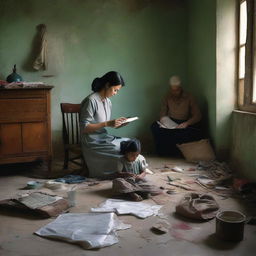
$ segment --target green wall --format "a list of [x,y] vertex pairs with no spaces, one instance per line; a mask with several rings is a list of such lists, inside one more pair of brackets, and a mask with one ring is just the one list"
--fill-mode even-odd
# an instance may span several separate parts
[[187,47],[188,55],[187,76],[188,84],[188,88],[195,96],[200,104],[203,116],[204,129],[209,131],[209,136],[215,143],[216,139],[216,0],[190,0],[188,3],[188,43]]
[[[178,74],[186,81],[187,41],[187,10],[186,1],[179,0],[45,0],[0,0],[0,31],[1,35],[0,46],[0,79],[5,79],[11,71],[13,64],[17,64],[18,72],[27,81],[42,81],[55,86],[52,92],[52,126],[54,150],[55,154],[60,153],[61,141],[61,120],[59,102],[68,102],[77,103],[90,93],[90,84],[95,77],[101,75],[110,70],[116,70],[120,72],[126,81],[126,86],[121,90],[119,95],[113,98],[113,118],[121,116],[139,116],[140,120],[118,130],[110,130],[114,134],[124,136],[136,136],[142,139],[146,148],[150,149],[152,145],[151,134],[149,128],[150,124],[157,118],[160,101],[167,88],[170,75]],[[34,57],[34,42],[36,34],[36,25],[45,23],[48,30],[48,58],[49,66],[47,71],[33,71],[32,64]]]
[[252,113],[248,113],[241,111],[234,111],[235,107],[237,82],[236,67],[236,51],[237,13],[237,0],[218,0],[217,3],[217,99],[216,103],[217,109],[217,137],[216,142],[218,146],[218,150],[221,154],[224,150],[228,149],[230,163],[233,170],[250,179],[256,181],[256,175],[255,171],[256,167],[255,157],[256,139],[256,115]]
[[256,166],[255,156],[256,142],[256,114],[237,111],[233,113],[233,117],[232,146],[231,155],[232,165],[233,169],[237,171],[244,176],[256,181],[256,172],[255,174]]
[[208,124],[209,130],[209,134],[213,141],[217,154],[219,160],[228,160],[233,170],[252,180],[256,181],[256,176],[255,172],[256,166],[255,158],[256,138],[256,114],[239,111],[234,111],[236,107],[236,64],[237,2],[236,0],[207,0],[203,1],[195,0],[188,1],[188,70],[187,74],[188,88],[197,96],[203,110],[204,118]]
[[217,56],[216,54],[217,61],[216,66],[217,70],[216,77],[216,146],[219,159],[226,159],[230,158],[230,150],[232,130],[232,113],[235,107],[236,95],[236,78],[237,80],[236,71],[236,47],[237,37],[236,33],[237,31],[236,26],[237,24],[236,19],[237,15],[236,4],[237,0],[217,0],[217,10],[216,14],[217,20],[217,35],[216,39],[217,45]]
[[188,24],[188,82],[189,88],[197,97],[200,103],[202,109],[205,129],[209,131],[209,136],[212,140],[217,156],[219,160],[227,160],[230,155],[231,136],[232,122],[231,118],[235,103],[236,75],[236,0],[207,0],[203,1],[197,0],[188,1],[188,15],[189,19]]

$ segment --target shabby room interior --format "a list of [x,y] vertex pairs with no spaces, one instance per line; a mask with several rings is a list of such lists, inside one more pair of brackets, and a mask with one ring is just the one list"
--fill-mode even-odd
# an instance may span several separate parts
[[[256,115],[255,52],[256,38],[254,34],[256,1],[251,0],[50,0],[0,0],[0,7],[0,171],[0,256],[79,255],[158,255],[254,255],[256,230],[256,171],[255,151],[256,145]],[[147,198],[141,202],[152,206],[148,211],[159,205],[158,211],[143,217],[134,213],[104,213],[114,227],[103,234],[104,218],[89,227],[94,230],[91,236],[83,230],[81,221],[81,230],[72,233],[72,223],[61,228],[64,234],[54,234],[44,237],[42,228],[62,216],[77,214],[93,218],[105,200],[121,198],[112,191],[112,181],[91,178],[80,152],[78,159],[79,165],[69,161],[66,165],[63,131],[63,114],[61,103],[80,104],[91,91],[93,79],[113,70],[119,71],[126,84],[112,99],[112,119],[120,117],[138,117],[138,119],[119,129],[107,128],[108,133],[121,137],[140,139],[143,154],[151,172],[147,175],[148,179],[162,190],[161,194]],[[162,100],[169,87],[169,78],[177,74],[181,79],[183,89],[194,95],[202,114],[202,130],[215,158],[207,163],[201,159],[190,161],[183,151],[179,156],[157,156],[150,125],[158,119]],[[207,194],[212,197],[218,208],[214,217],[195,219],[177,214],[177,204],[189,193]],[[22,207],[15,200],[22,194],[40,192],[62,198],[62,204],[47,211]],[[216,215],[224,211],[233,211],[242,215],[242,220],[220,224]],[[54,180],[72,174],[84,177],[83,182],[55,184]],[[37,56],[43,65],[36,66]],[[87,239],[77,237],[80,231]]]

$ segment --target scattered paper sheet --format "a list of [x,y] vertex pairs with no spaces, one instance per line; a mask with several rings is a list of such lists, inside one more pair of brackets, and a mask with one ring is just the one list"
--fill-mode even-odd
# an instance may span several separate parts
[[17,200],[21,203],[32,209],[34,209],[42,207],[53,203],[61,199],[62,199],[62,197],[49,195],[40,192],[36,193],[27,194],[26,196],[24,196],[21,197]]
[[92,213],[93,212],[114,212],[118,214],[119,215],[127,214],[131,214],[136,216],[140,218],[146,218],[153,215],[155,216],[159,214],[158,213],[162,205],[153,205],[141,202],[135,202],[118,199],[109,199],[104,202],[97,208],[91,208]]
[[73,243],[77,243],[81,245],[84,249],[91,249],[100,248],[112,245],[118,242],[116,231],[130,228],[131,226],[120,221],[114,213],[72,213],[61,215],[55,220],[34,233],[40,236],[52,238],[62,240]]

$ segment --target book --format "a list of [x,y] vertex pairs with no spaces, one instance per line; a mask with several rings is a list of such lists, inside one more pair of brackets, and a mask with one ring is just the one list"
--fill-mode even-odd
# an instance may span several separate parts
[[164,117],[162,117],[159,122],[158,120],[157,122],[161,128],[170,129],[177,129],[175,128],[179,125],[168,117],[166,116]]
[[123,120],[123,124],[132,122],[140,118],[136,117],[130,117],[128,118],[124,121]]

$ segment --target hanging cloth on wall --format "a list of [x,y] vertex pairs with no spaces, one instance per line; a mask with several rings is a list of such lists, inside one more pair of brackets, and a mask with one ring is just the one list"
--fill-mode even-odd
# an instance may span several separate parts
[[36,70],[44,69],[45,71],[47,68],[47,57],[46,52],[47,54],[47,48],[46,31],[46,26],[45,24],[41,24],[37,26],[37,27],[39,31],[39,37],[40,35],[39,42],[39,50],[35,60],[33,64],[33,68]]

